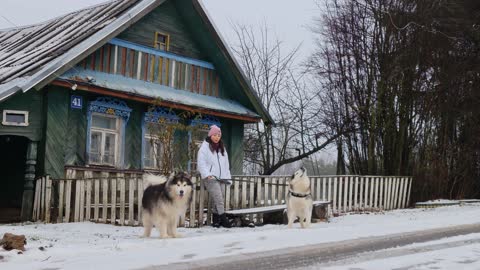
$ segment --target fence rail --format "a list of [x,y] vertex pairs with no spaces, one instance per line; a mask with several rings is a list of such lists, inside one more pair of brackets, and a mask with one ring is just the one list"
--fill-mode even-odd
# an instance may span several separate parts
[[[126,225],[140,225],[142,211],[141,202],[144,188],[143,173],[98,172],[69,169],[66,173],[66,179],[52,179],[48,176],[37,179],[36,183],[33,216],[33,220],[41,220],[47,222],[73,222],[88,221]],[[362,176],[350,175],[352,176],[311,176],[311,192],[314,200],[325,200],[332,201],[329,211],[336,213],[342,213],[360,211],[369,211],[390,210],[408,207],[412,182],[412,177]],[[225,198],[225,208],[229,210],[283,204],[288,193],[287,182],[290,176],[259,176],[234,176],[234,181],[232,185],[226,187]],[[209,196],[198,177],[193,177],[194,184],[193,199],[185,218],[182,222],[188,227],[197,227],[210,224],[211,210],[209,206]],[[249,218],[262,219],[261,215]]]

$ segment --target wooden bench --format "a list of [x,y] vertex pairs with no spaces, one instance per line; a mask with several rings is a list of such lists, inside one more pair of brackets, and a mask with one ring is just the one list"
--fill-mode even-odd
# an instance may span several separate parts
[[[265,214],[278,213],[282,215],[282,223],[286,224],[286,216],[283,214],[286,213],[286,204],[280,204],[282,205],[277,205],[258,207],[249,208],[232,210],[226,210],[226,214],[235,218],[240,217],[242,224],[244,220],[244,216],[248,215],[259,214]],[[313,201],[313,210],[312,219],[319,219],[323,216],[324,219],[328,220],[329,216],[329,212],[327,206],[332,203],[331,201]],[[320,215],[321,212],[323,215]]]

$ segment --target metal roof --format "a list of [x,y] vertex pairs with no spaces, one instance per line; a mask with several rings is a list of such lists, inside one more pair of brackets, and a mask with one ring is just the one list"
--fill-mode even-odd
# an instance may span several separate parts
[[0,101],[20,90],[25,92],[35,86],[41,87],[70,68],[75,62],[80,60],[83,56],[93,51],[114,36],[164,1],[154,0],[114,0],[67,14],[36,25],[0,30]]
[[60,76],[59,80],[66,80],[72,82],[88,82],[88,85],[101,87],[107,89],[112,89],[112,92],[122,92],[145,97],[178,104],[182,104],[193,107],[199,107],[226,113],[246,116],[254,118],[261,118],[258,114],[252,111],[235,101],[231,100],[221,99],[216,97],[199,94],[181,90],[158,84],[134,79],[119,75],[111,74],[89,70],[77,69],[72,69]]
[[133,3],[132,1],[119,0],[73,12],[58,18],[36,25],[0,31],[0,83],[4,84],[17,78],[26,76],[36,71],[51,60],[68,50],[79,42],[105,26],[117,18],[115,17]]

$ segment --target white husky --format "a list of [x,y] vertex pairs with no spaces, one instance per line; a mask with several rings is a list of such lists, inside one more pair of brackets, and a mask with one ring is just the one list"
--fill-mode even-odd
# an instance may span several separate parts
[[310,227],[313,205],[313,200],[311,194],[311,190],[309,177],[307,175],[306,169],[302,167],[293,174],[289,182],[289,192],[287,196],[287,206],[288,228],[292,228],[294,220],[298,217],[302,228]]
[[192,199],[192,190],[193,184],[189,175],[185,173],[178,173],[171,176],[167,179],[160,177],[150,175],[145,178],[146,182],[153,184],[147,187],[143,194],[142,202],[143,214],[142,218],[144,229],[144,233],[143,237],[149,237],[152,229],[154,225],[160,232],[160,238],[176,238],[181,236],[176,231],[179,218],[184,215]]

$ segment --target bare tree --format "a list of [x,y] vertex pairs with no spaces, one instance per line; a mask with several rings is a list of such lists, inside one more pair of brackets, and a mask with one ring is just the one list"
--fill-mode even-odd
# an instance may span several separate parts
[[305,83],[304,74],[296,71],[296,57],[299,46],[284,54],[281,40],[270,37],[267,26],[263,25],[255,32],[254,28],[235,24],[234,28],[237,36],[238,44],[233,49],[253,87],[257,92],[261,100],[274,119],[275,126],[259,123],[247,126],[245,133],[245,160],[247,164],[253,164],[258,171],[252,172],[269,175],[283,165],[297,161],[309,156],[325,148],[339,136],[325,131],[325,121],[319,106],[318,94]]
[[471,0],[434,0],[430,1],[408,0],[328,0],[318,2],[325,15],[316,21],[312,29],[318,39],[317,48],[310,61],[310,70],[315,74],[325,106],[329,111],[332,129],[347,125],[354,131],[339,138],[337,144],[340,168],[343,161],[350,172],[362,174],[416,175],[414,194],[418,198],[460,198],[467,195],[478,196],[480,187],[480,141],[478,133],[479,109],[473,109],[472,104],[480,104],[479,91],[473,91],[479,82],[480,70],[478,65],[480,36],[476,22],[480,8],[480,2]]

